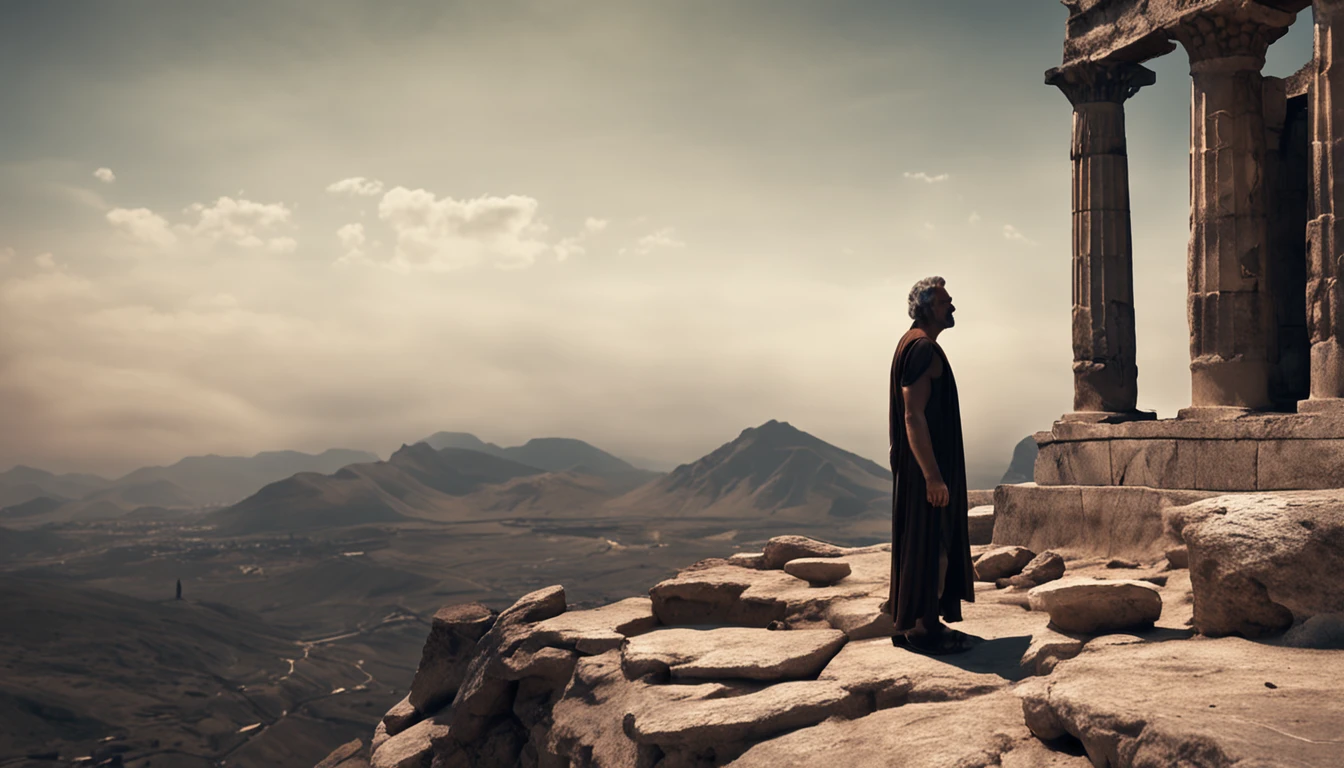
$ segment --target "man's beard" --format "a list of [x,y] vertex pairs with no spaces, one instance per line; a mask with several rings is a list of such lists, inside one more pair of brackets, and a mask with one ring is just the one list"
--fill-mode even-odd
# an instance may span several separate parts
[[946,318],[946,321],[944,327],[949,329],[955,325],[954,313],[949,312]]

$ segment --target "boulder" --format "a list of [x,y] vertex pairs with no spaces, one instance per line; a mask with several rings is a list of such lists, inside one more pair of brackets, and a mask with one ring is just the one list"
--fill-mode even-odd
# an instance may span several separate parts
[[776,632],[767,629],[727,627],[704,630],[678,628],[657,630],[629,639],[621,650],[623,671],[632,679],[651,674],[662,680],[713,679],[742,679],[774,681],[814,677],[847,641],[844,632],[835,629]]
[[1066,569],[1065,562],[1062,556],[1052,551],[1047,551],[1038,555],[1029,562],[1018,575],[1004,579],[1000,579],[995,583],[1000,586],[1010,586],[1022,589],[1029,589],[1062,578]]
[[1338,725],[1344,721],[1344,675],[1326,672],[1339,668],[1335,652],[1273,647],[1236,638],[1212,640],[1110,645],[1094,652],[1091,642],[1079,657],[1058,663],[1050,676],[1026,681],[1018,689],[1027,726],[1041,739],[1053,740],[1069,734],[1080,741],[1095,766],[1344,766],[1344,745]]
[[1098,580],[1075,577],[1054,582],[1034,588],[1028,594],[1031,610],[1049,613],[1051,627],[1067,632],[1095,634],[1124,629],[1150,626],[1160,618],[1162,610],[1161,595],[1157,588],[1147,582],[1128,580]]
[[364,745],[362,739],[355,739],[336,748],[313,768],[356,768],[357,765],[368,766],[368,762],[360,756]]
[[410,702],[408,695],[389,710],[383,717],[381,722],[389,736],[397,734],[419,721],[423,716]]
[[1194,600],[1194,624],[1200,632],[1213,637],[1234,634],[1255,637],[1281,632],[1315,614],[1344,612],[1344,490],[1254,494],[1217,497],[1182,508],[1180,534],[1188,548]]
[[1169,569],[1184,569],[1189,567],[1189,559],[1188,548],[1184,545],[1169,548],[1165,553]]
[[892,615],[882,609],[885,599],[876,597],[853,599],[837,599],[829,602],[822,616],[831,627],[843,631],[850,641],[878,637],[891,637],[894,631]]
[[1023,547],[1015,546],[1007,546],[993,549],[982,554],[974,563],[975,575],[978,581],[994,582],[1001,578],[1005,578],[1017,575],[1036,557],[1035,553]]
[[[452,700],[463,680],[477,643],[496,621],[496,613],[479,602],[442,607],[434,616],[411,687],[407,702],[414,711],[422,714],[434,712]],[[389,735],[394,735],[419,718],[406,716],[399,719],[400,724],[387,723]]]
[[851,567],[849,563],[843,560],[835,558],[807,558],[795,558],[785,563],[784,568],[786,573],[813,584],[831,585],[850,575]]
[[770,569],[781,569],[788,561],[799,558],[820,558],[839,557],[845,554],[845,549],[832,544],[797,535],[787,535],[771,538],[764,547],[764,566]]
[[730,564],[755,569],[760,569],[765,567],[765,556],[763,552],[742,552],[733,554],[726,559]]
[[380,720],[375,728],[374,734],[371,740],[370,747],[370,753],[374,752],[391,737],[387,733],[385,724]]
[[968,511],[969,544],[974,545],[989,545],[992,541],[995,515],[993,504],[975,506]]
[[1290,630],[1283,636],[1283,644],[1290,647],[1330,650],[1344,650],[1344,613],[1316,614]]
[[388,739],[373,752],[370,762],[371,768],[425,768],[432,760],[434,738],[448,735],[449,726],[439,718],[432,718],[423,721]]

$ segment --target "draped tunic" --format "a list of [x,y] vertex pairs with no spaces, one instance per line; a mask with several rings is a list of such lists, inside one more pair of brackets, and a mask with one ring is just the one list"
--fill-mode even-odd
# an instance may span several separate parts
[[[930,620],[939,615],[951,622],[962,620],[961,601],[974,602],[974,575],[969,546],[967,487],[963,440],[957,391],[952,369],[940,345],[913,326],[899,342],[891,367],[889,412],[890,458],[894,479],[890,593],[886,611],[892,614],[896,631],[913,629],[918,618]],[[911,385],[930,368],[936,358],[942,361],[942,374],[930,380],[930,394],[925,411],[934,457],[949,493],[949,506],[939,509],[928,503],[926,482],[907,435],[902,387]],[[945,584],[938,584],[940,551],[948,553]]]

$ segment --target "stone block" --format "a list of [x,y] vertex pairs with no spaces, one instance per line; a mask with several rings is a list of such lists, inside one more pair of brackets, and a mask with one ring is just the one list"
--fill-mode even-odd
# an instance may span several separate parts
[[1200,440],[1189,443],[1195,452],[1195,480],[1193,488],[1199,490],[1252,491],[1256,489],[1258,441],[1248,440]]
[[992,542],[995,515],[991,500],[990,504],[971,508],[968,513],[968,521],[969,539],[971,545],[986,545]]
[[1110,441],[1112,484],[1124,486],[1143,486],[1155,488],[1195,488],[1195,455],[1186,441],[1171,439],[1138,440],[1134,439],[1119,439]]
[[[1036,481],[1043,485],[1112,485],[1110,440],[1086,441],[1054,442],[1040,448],[1036,465]],[[1056,477],[1058,482],[1047,482]]]
[[1311,490],[1338,487],[1344,484],[1344,440],[1282,440],[1266,441],[1260,444],[1257,469],[1257,485],[1259,490]]

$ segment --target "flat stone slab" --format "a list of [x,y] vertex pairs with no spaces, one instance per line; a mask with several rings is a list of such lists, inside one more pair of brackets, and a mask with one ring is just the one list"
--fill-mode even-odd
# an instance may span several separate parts
[[730,768],[814,768],[818,766],[892,766],[896,768],[943,768],[983,766],[1006,768],[1093,768],[1088,758],[1054,752],[1042,743],[1023,725],[1021,701],[1009,691],[999,691],[964,701],[913,704],[887,709],[853,720],[834,719],[761,742],[726,765]]
[[680,628],[660,629],[629,639],[622,649],[622,666],[627,676],[633,679],[647,674],[674,679],[745,679],[767,681],[790,680],[815,676],[846,642],[845,633],[836,629],[775,631],[753,628],[726,627],[703,630]]
[[764,547],[764,563],[766,568],[777,569],[782,568],[788,561],[799,558],[839,557],[845,554],[846,550],[836,545],[796,535],[787,535],[771,538]]
[[630,718],[630,733],[636,742],[693,751],[760,740],[793,729],[815,724],[833,716],[852,717],[861,715],[865,711],[863,697],[849,691],[834,681],[809,680],[780,683],[756,692],[730,697],[680,702],[674,705],[648,708]]
[[[1340,652],[1275,647],[1234,638],[1110,646],[1094,651],[1090,645],[1076,658],[1061,662],[1048,677],[1031,680],[1019,687],[1027,726],[1043,740],[1071,734],[1082,742],[1094,764],[1116,767],[1193,765],[1344,766],[1344,664]],[[1196,745],[1198,760],[1190,762]]]
[[817,680],[834,682],[849,691],[873,696],[877,709],[899,706],[908,702],[958,700],[984,694],[1007,686],[1009,681],[997,674],[973,672],[939,658],[930,657],[893,646],[889,637],[849,642],[826,666]]
[[1032,589],[1028,594],[1031,610],[1048,612],[1052,626],[1062,631],[1092,634],[1118,630],[1151,626],[1161,617],[1162,601],[1160,590],[1148,582],[1129,580],[1103,580],[1076,577],[1052,582]]
[[656,627],[658,622],[652,611],[652,602],[649,598],[633,597],[593,609],[569,611],[535,624],[532,631],[535,641],[547,645],[576,650],[587,655],[594,655],[619,647],[626,637],[640,634]]
[[383,742],[373,753],[370,762],[372,768],[420,768],[428,763],[433,750],[432,740],[446,737],[449,731],[449,726],[437,718],[422,721]]
[[992,540],[995,516],[993,504],[972,507],[968,512],[968,524],[969,540],[971,545],[985,545],[990,544]]
[[785,572],[810,583],[828,585],[833,584],[850,575],[852,567],[845,560],[837,558],[796,558],[785,563],[784,568]]

